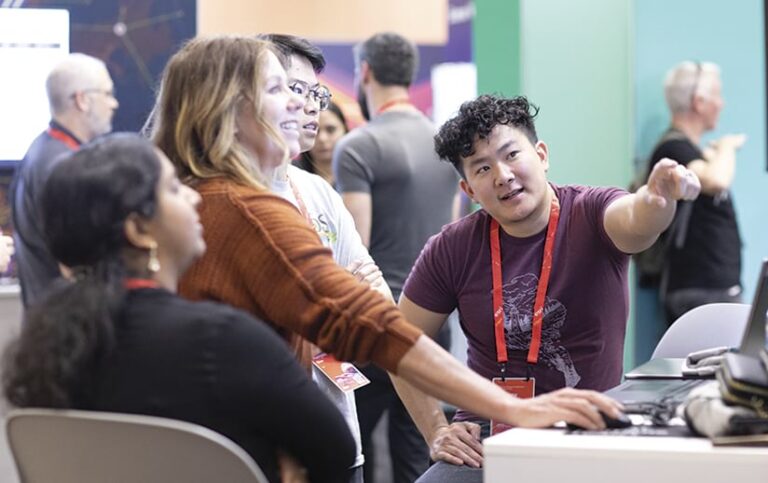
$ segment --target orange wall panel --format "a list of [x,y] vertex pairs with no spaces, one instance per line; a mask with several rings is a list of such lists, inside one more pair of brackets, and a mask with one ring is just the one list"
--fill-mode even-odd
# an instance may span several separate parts
[[287,33],[306,37],[318,42],[337,43],[356,43],[380,31],[394,31],[419,44],[443,45],[447,42],[448,28],[448,1],[443,0],[197,0],[198,35],[220,34]]

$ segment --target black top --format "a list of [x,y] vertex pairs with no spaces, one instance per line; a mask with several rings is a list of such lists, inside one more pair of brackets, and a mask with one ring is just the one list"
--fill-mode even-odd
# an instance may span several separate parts
[[[671,246],[668,291],[686,288],[727,288],[740,284],[741,266],[741,243],[734,206],[729,191],[721,195],[713,196],[702,193],[693,203],[684,245],[680,249]],[[688,139],[681,135],[660,143],[655,149],[651,157],[651,167],[662,158],[667,157],[687,166],[691,161],[704,158],[702,151]]]
[[[52,137],[46,130],[34,140],[17,169],[12,184],[10,198],[14,231],[15,255],[19,274],[23,305],[27,307],[40,300],[60,274],[59,267],[47,248],[43,234],[40,200],[44,186],[58,159],[71,152],[71,148],[61,141]],[[58,123],[51,121],[50,126],[65,133],[79,143],[74,135]]]
[[311,156],[307,153],[302,153],[301,155],[292,161],[293,165],[303,170],[313,174],[317,174],[315,167],[311,161]]
[[192,303],[162,289],[140,289],[127,294],[126,308],[116,326],[114,348],[101,365],[90,394],[80,396],[75,408],[159,416],[188,421],[207,427],[232,439],[254,458],[271,482],[279,482],[275,451],[280,447],[306,466],[311,481],[326,482],[349,481],[348,468],[354,463],[355,445],[344,419],[333,405],[319,390],[289,352],[284,341],[267,326],[241,311],[222,305],[206,302]]

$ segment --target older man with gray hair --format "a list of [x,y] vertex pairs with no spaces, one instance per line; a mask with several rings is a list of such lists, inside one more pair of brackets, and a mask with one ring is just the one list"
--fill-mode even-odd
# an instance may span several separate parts
[[648,171],[662,158],[672,158],[688,168],[697,175],[701,183],[701,195],[686,208],[680,207],[674,223],[676,234],[669,250],[661,284],[661,294],[669,323],[696,306],[717,302],[737,302],[741,300],[741,241],[730,188],[734,178],[737,151],[746,140],[744,134],[729,134],[712,141],[705,147],[700,147],[702,135],[716,128],[724,104],[721,94],[720,68],[714,63],[685,61],[672,68],[667,74],[664,84],[665,97],[671,113],[671,124],[654,149],[650,159]]
[[98,59],[87,55],[75,53],[68,56],[53,68],[46,79],[46,88],[50,106],[51,118],[49,127],[34,140],[18,168],[12,185],[10,198],[11,202],[16,254],[24,306],[32,306],[60,274],[59,266],[46,247],[41,221],[39,197],[43,187],[58,158],[64,153],[78,149],[80,145],[112,130],[112,118],[118,103],[114,95],[113,82],[104,63]]

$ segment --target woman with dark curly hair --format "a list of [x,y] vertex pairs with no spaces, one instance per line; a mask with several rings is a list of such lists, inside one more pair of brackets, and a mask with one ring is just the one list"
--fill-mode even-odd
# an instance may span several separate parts
[[8,351],[4,374],[5,395],[13,405],[123,412],[175,418],[203,425],[229,437],[249,453],[272,482],[280,481],[276,450],[285,451],[306,468],[311,481],[348,481],[348,468],[354,460],[354,442],[341,415],[308,377],[273,330],[240,310],[209,302],[188,302],[175,294],[179,276],[206,249],[196,208],[201,196],[180,182],[167,158],[148,142],[134,135],[112,135],[85,146],[56,166],[43,194],[44,227],[53,256],[70,269],[71,277],[27,313],[21,336]]

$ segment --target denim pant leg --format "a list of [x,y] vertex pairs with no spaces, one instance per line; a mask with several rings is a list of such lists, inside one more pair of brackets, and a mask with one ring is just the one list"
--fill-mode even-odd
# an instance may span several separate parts
[[483,479],[483,468],[474,468],[464,465],[460,466],[447,463],[442,461],[438,461],[431,466],[415,483],[482,483]]

